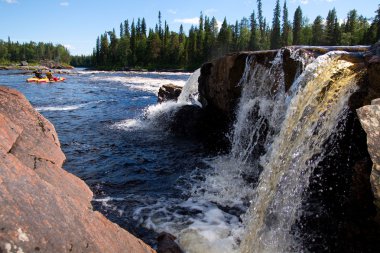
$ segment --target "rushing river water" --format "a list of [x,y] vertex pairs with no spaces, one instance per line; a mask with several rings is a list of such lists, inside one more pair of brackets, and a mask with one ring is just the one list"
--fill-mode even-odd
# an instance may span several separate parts
[[[204,176],[210,168],[207,164],[207,153],[200,144],[191,140],[175,137],[160,126],[165,123],[161,116],[159,124],[148,124],[149,118],[154,117],[171,107],[177,107],[173,102],[157,106],[157,91],[161,85],[169,83],[184,85],[191,73],[174,73],[104,72],[75,70],[68,74],[60,75],[68,78],[65,82],[50,84],[37,84],[24,82],[30,76],[19,71],[0,71],[0,84],[16,89],[22,92],[36,109],[54,124],[60,140],[62,148],[67,158],[63,168],[85,180],[94,193],[93,205],[110,219],[155,247],[157,232],[166,231],[176,234],[186,228],[201,230],[207,238],[219,243],[219,230],[225,231],[232,223],[240,227],[239,220],[232,209],[232,215],[223,211],[215,204],[197,197],[197,192],[201,192],[200,182],[204,181]],[[228,234],[222,236],[222,241],[227,238],[227,245],[231,244]],[[223,247],[227,253],[229,248]]]

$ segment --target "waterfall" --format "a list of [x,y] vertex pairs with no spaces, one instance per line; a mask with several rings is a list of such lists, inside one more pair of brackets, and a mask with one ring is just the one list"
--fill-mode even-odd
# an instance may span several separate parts
[[[273,141],[260,158],[259,164],[263,168],[258,183],[254,190],[250,208],[244,216],[246,230],[241,246],[241,252],[299,252],[301,251],[290,232],[292,227],[301,214],[302,195],[309,185],[309,177],[325,152],[322,147],[333,132],[339,132],[338,123],[344,121],[347,110],[347,102],[350,96],[357,88],[357,80],[361,73],[353,68],[354,63],[344,60],[345,52],[331,52],[317,58],[314,62],[308,65],[304,71],[293,84],[289,93],[285,95],[278,93],[280,109],[270,108],[270,114],[275,115],[276,111],[284,113],[284,118],[278,129],[271,130]],[[259,119],[255,125],[250,127],[254,132],[263,123]],[[280,123],[281,117],[274,116],[276,124]],[[242,151],[255,149],[249,145]],[[238,145],[236,149],[242,149]]]
[[[214,169],[208,172],[204,182],[193,190],[192,199],[200,199],[209,203],[217,203],[218,206],[234,210],[238,213],[245,213],[253,196],[252,189],[257,182],[259,173],[262,169],[260,163],[260,157],[267,153],[275,137],[281,131],[281,124],[285,118],[287,98],[285,90],[283,63],[283,51],[282,49],[268,67],[258,63],[254,55],[247,58],[244,73],[238,85],[242,86],[242,94],[236,110],[236,120],[230,135],[232,146],[230,153],[226,155],[218,156],[207,162]],[[209,230],[204,227],[195,229],[184,229],[179,236],[179,241],[187,252],[223,252],[230,253],[239,251],[239,241],[244,235],[241,223],[228,221],[228,226],[212,226]],[[300,64],[297,72],[300,73],[308,63],[307,59]],[[291,53],[296,57],[301,57],[303,53],[297,50]],[[228,213],[224,213],[224,220],[230,220]],[[201,240],[202,244],[196,246]],[[223,209],[217,211],[221,213]],[[196,238],[195,243],[192,238]],[[214,236],[206,236],[211,234]]]
[[[214,236],[212,240],[204,238],[208,230],[204,228],[198,230],[188,229],[181,232],[179,240],[188,252],[304,252],[305,248],[299,244],[295,235],[297,231],[292,231],[296,222],[302,215],[301,205],[305,192],[308,188],[310,175],[327,153],[323,146],[331,136],[339,136],[340,129],[344,124],[348,111],[348,100],[358,87],[357,83],[362,74],[355,63],[348,61],[347,52],[334,51],[315,58],[314,58],[301,49],[290,52],[292,59],[299,63],[295,75],[295,80],[291,86],[286,88],[284,68],[284,50],[280,50],[274,60],[268,64],[262,64],[255,58],[255,54],[247,58],[245,70],[239,84],[242,88],[242,94],[236,110],[236,120],[230,135],[232,147],[229,154],[216,157],[208,162],[213,169],[206,176],[202,186],[195,189],[193,198],[201,197],[204,202],[215,203],[220,207],[234,210],[241,214],[243,225],[231,223],[229,229],[225,227],[221,229],[213,227]],[[194,246],[201,239],[202,245]],[[219,245],[224,245],[223,251]]]
[[200,69],[196,69],[192,74],[187,81],[183,88],[179,97],[178,98],[178,103],[183,104],[188,104],[188,103],[197,105],[201,107],[201,103],[198,100],[198,94],[199,96],[198,87],[198,79],[200,75]]

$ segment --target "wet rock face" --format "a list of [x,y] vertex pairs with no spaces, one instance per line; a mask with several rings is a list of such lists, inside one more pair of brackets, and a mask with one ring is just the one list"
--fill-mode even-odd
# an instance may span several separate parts
[[0,86],[0,208],[0,252],[142,252],[154,252],[151,248],[115,224],[106,219],[101,213],[92,210],[91,202],[92,193],[84,182],[61,168],[65,158],[60,148],[60,144],[53,125],[37,112],[32,107],[23,95],[16,91]]
[[158,102],[160,103],[171,100],[177,101],[178,98],[182,90],[182,88],[181,86],[177,86],[173,84],[167,84],[161,86],[158,92]]
[[175,236],[171,234],[166,232],[163,232],[159,234],[157,239],[158,243],[158,246],[157,253],[184,253],[175,241],[176,239],[176,237]]
[[368,150],[370,154],[373,164],[370,179],[375,199],[375,204],[377,208],[377,220],[380,224],[380,149],[379,151],[380,143],[380,98],[372,101],[371,105],[369,105],[359,108],[357,111],[361,124],[363,128],[367,134],[367,140]]
[[227,55],[212,62],[204,64],[201,69],[201,75],[199,79],[199,87],[200,101],[204,107],[211,107],[221,111],[221,113],[230,114],[232,113],[240,97],[241,89],[238,85],[244,71],[246,58],[250,54],[246,53],[241,53],[237,54]]

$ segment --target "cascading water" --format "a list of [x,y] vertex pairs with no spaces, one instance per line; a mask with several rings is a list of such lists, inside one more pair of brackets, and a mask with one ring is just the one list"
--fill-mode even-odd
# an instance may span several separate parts
[[301,213],[300,206],[302,202],[302,195],[308,186],[310,175],[325,151],[321,148],[333,132],[338,132],[338,122],[344,120],[347,109],[347,101],[357,87],[357,80],[361,73],[350,68],[354,64],[342,59],[343,52],[331,52],[317,58],[294,83],[292,88],[296,91],[293,97],[287,97],[287,108],[284,121],[281,126],[279,134],[274,137],[274,141],[269,150],[260,159],[260,164],[263,168],[248,212],[245,216],[246,230],[241,247],[241,252],[298,252],[303,246],[297,246],[290,232],[292,227]]
[[180,95],[178,98],[178,103],[182,104],[186,103],[189,104],[194,104],[200,106],[202,106],[201,105],[198,100],[198,94],[199,96],[198,87],[198,79],[200,75],[200,69],[196,69],[193,73],[189,78],[182,90]]
[[[293,238],[292,227],[302,213],[301,206],[303,194],[309,185],[309,178],[317,164],[325,156],[323,146],[332,134],[339,135],[339,123],[344,122],[347,112],[349,96],[358,88],[357,83],[362,74],[353,63],[345,60],[345,52],[330,52],[315,59],[297,50],[290,55],[301,63],[296,73],[296,79],[289,90],[285,90],[283,63],[283,50],[279,52],[269,68],[256,62],[254,58],[249,58],[240,84],[243,89],[231,138],[232,147],[230,154],[214,158],[209,164],[215,169],[207,176],[195,195],[202,191],[202,198],[227,209],[239,210],[243,217],[244,229],[237,224],[232,225],[218,238],[229,238],[230,245],[223,250],[215,246],[215,241],[202,242],[203,246],[193,247],[197,242],[190,239],[186,230],[181,232],[179,241],[188,252],[270,252],[300,252],[306,249]],[[200,241],[202,237],[202,231],[190,231],[190,238]]]
[[[252,190],[257,181],[260,170],[259,157],[265,154],[273,141],[274,136],[278,134],[282,122],[285,116],[286,102],[283,67],[283,51],[281,49],[269,68],[256,62],[254,56],[247,58],[244,74],[239,84],[243,87],[242,94],[237,110],[237,114],[231,137],[232,148],[229,154],[214,158],[209,163],[213,170],[209,172],[204,181],[193,190],[193,196],[211,203],[217,203],[221,209],[234,210],[235,215],[243,214],[246,210],[252,197]],[[227,227],[212,227],[215,236],[210,237],[205,234],[210,233],[210,229],[201,228],[181,231],[179,240],[183,247],[189,252],[238,252],[240,238],[243,236],[242,223],[231,222]],[[294,57],[301,57],[302,51],[293,52]],[[299,66],[302,70],[308,61],[304,60]],[[193,247],[198,241],[203,241],[202,246]],[[197,238],[196,242],[188,238]],[[219,245],[224,245],[223,249]]]

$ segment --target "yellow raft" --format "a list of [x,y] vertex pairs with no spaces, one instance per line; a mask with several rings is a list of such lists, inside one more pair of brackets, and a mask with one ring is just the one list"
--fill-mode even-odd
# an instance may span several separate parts
[[46,76],[45,78],[40,78],[32,77],[26,80],[27,82],[44,83],[48,83],[61,82],[66,80],[66,78],[62,77],[54,77],[53,80],[49,80]]

